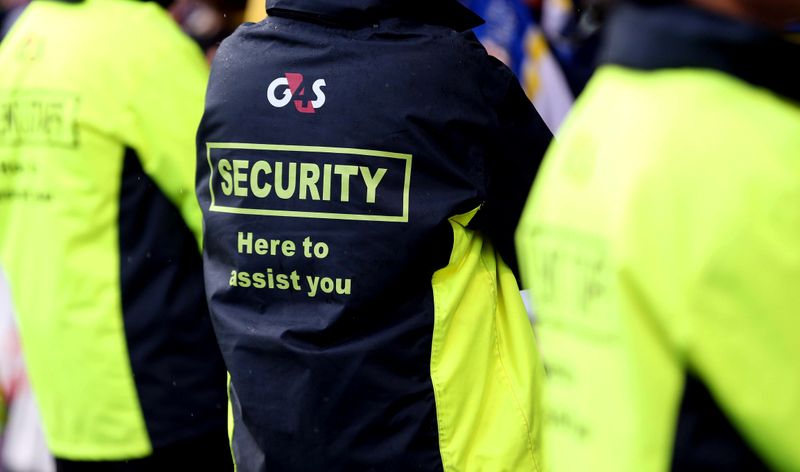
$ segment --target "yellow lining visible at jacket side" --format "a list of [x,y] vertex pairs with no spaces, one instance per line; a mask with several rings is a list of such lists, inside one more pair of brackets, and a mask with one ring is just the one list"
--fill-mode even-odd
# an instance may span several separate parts
[[542,370],[531,327],[513,274],[480,234],[465,227],[478,210],[450,218],[454,233],[453,249],[448,266],[436,272],[432,279],[435,313],[431,360],[431,375],[435,396],[441,455],[445,472],[496,472],[539,471],[539,393]]

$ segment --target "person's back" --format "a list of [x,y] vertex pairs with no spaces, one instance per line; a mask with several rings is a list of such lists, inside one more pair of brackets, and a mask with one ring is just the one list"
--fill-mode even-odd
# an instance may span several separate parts
[[[440,8],[415,2],[269,1],[268,20],[243,26],[221,45],[213,66],[204,118],[198,136],[198,193],[205,220],[205,268],[210,307],[230,375],[234,418],[233,447],[239,470],[332,471],[537,470],[538,413],[535,409],[539,367],[532,334],[513,275],[483,235],[493,236],[502,253],[511,247],[511,234],[524,197],[550,135],[510,72],[488,56],[472,35],[425,19],[417,10]],[[442,15],[462,30],[473,25],[473,17],[455,9]]]
[[59,469],[68,470],[70,461],[119,461],[161,454],[186,443],[197,445],[194,457],[227,461],[225,434],[225,370],[215,343],[204,298],[200,255],[198,247],[200,213],[192,193],[194,128],[199,120],[207,71],[200,53],[157,5],[128,1],[89,0],[82,2],[35,1],[24,12],[0,46],[0,259],[10,281],[31,382],[39,404],[49,447],[59,460]]
[[604,62],[579,101],[543,165],[518,232],[521,270],[537,307],[544,360],[553,367],[546,388],[545,415],[557,419],[545,428],[545,462],[551,471],[641,472],[671,470],[800,470],[800,383],[795,294],[800,275],[797,243],[800,239],[800,89],[799,48],[758,26],[684,5],[648,7],[622,5],[610,23]]

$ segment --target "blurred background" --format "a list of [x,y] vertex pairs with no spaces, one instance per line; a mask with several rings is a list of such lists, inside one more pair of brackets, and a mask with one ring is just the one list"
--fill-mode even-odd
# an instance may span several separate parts
[[[573,101],[583,88],[594,69],[601,21],[586,0],[460,0],[486,20],[486,24],[474,31],[488,51],[511,68],[519,78],[526,92],[551,128],[556,131]],[[158,0],[159,4],[167,10],[181,27],[203,50],[210,63],[220,42],[245,21],[255,22],[265,18],[265,0]],[[2,38],[30,0],[0,0],[0,39]]]

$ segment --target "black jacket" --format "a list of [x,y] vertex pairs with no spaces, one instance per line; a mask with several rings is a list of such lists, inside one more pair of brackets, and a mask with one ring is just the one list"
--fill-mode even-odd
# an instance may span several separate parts
[[[213,317],[232,380],[231,393],[235,417],[234,448],[239,470],[380,471],[442,470],[437,404],[431,379],[432,347],[437,345],[434,324],[441,310],[431,283],[435,273],[456,261],[453,217],[479,209],[465,234],[472,238],[489,237],[507,262],[514,264],[513,231],[534,176],[551,135],[509,70],[487,54],[468,29],[481,20],[452,0],[434,6],[415,0],[277,0],[269,2],[269,18],[259,24],[246,24],[222,44],[213,65],[204,117],[198,133],[198,196],[204,212],[206,285]],[[494,301],[498,296],[495,280],[503,270],[488,242],[484,262],[492,270],[472,296]],[[529,325],[519,331],[526,347],[533,344]],[[531,348],[523,361],[534,364],[537,355]]]

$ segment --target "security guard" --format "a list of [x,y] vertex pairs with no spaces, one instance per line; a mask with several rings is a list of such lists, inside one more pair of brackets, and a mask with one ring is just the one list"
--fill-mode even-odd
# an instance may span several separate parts
[[0,46],[0,258],[11,287],[31,382],[39,406],[49,447],[58,459],[58,470],[224,470],[231,468],[226,432],[225,370],[214,337],[204,297],[199,246],[201,215],[192,191],[194,174],[193,141],[202,106],[207,69],[203,57],[163,10],[154,4],[114,0],[36,1],[27,8]]
[[235,461],[240,471],[451,471],[486,472],[539,470],[538,356],[513,271],[503,261],[514,261],[513,230],[550,134],[509,70],[488,56],[469,29],[481,21],[453,0],[270,0],[266,21],[244,25],[221,45],[212,68],[205,113],[198,135],[198,196],[204,213],[206,286],[213,318],[230,377]]
[[798,341],[797,292],[800,279],[800,48],[776,34],[788,18],[800,16],[800,3],[792,0],[693,1],[619,5],[608,26],[603,65],[592,80],[544,162],[517,234],[524,281],[529,284],[540,318],[540,337],[549,380],[545,392],[545,463],[552,472],[603,472],[800,470],[800,345]]

